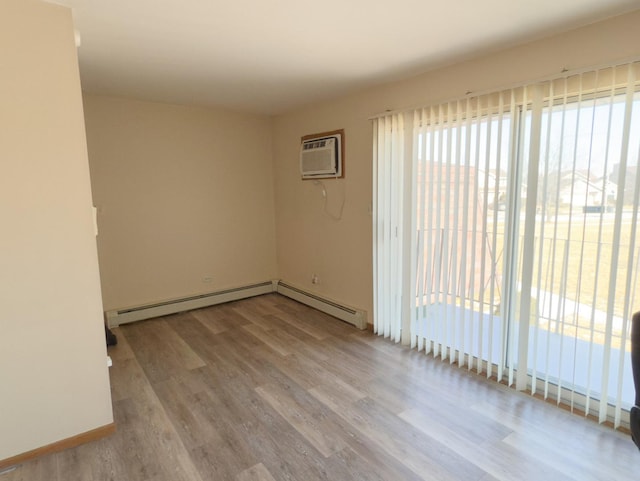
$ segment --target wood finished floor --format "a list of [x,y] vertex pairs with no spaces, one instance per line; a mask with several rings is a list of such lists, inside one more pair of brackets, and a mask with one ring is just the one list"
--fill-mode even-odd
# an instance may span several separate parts
[[123,326],[116,330],[120,344],[109,350],[114,363],[110,371],[117,433],[109,438],[24,464],[0,477],[0,481],[191,481],[224,480],[236,481],[313,480],[527,480],[640,480],[640,454],[628,436],[438,361],[350,326],[279,295],[274,294]]

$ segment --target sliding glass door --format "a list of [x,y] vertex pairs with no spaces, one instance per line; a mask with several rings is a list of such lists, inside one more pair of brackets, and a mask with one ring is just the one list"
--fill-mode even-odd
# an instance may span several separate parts
[[[621,410],[629,407],[634,397],[629,359],[629,319],[638,308],[639,243],[636,237],[640,186],[638,159],[640,148],[640,66],[634,63],[383,117],[376,121],[376,183],[374,289],[376,296],[375,326],[379,333],[409,340],[414,347],[448,361],[592,413],[620,422]],[[381,288],[396,290],[392,303]],[[382,312],[378,305],[395,306]]]

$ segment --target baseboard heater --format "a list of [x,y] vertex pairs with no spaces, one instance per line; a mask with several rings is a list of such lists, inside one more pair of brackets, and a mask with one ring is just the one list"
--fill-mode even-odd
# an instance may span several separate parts
[[109,311],[106,312],[106,317],[109,327],[116,327],[123,324],[201,308],[251,297],[274,292],[275,289],[273,280],[261,283],[235,288],[178,299],[125,309]]
[[326,299],[280,281],[275,282],[275,290],[280,294],[290,298],[349,323],[362,330],[367,328],[366,312],[348,307]]
[[366,312],[342,305],[314,294],[307,292],[278,280],[274,280],[225,290],[129,308],[107,311],[106,316],[108,327],[114,327],[128,323],[187,311],[275,292],[314,308],[353,325],[359,329],[367,329]]

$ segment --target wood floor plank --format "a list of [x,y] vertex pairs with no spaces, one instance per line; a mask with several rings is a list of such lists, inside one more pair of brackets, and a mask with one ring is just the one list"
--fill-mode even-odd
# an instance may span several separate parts
[[292,348],[284,341],[275,334],[273,330],[269,330],[254,324],[243,325],[243,329],[244,329],[276,352],[282,356],[286,356],[292,354]]
[[[464,431],[449,426],[446,421],[442,422],[439,418],[428,415],[423,411],[411,410],[400,414],[400,417],[426,434],[433,439],[438,439],[440,443],[458,452],[469,462],[498,479],[505,481],[517,481],[530,479],[532,475],[539,476],[539,479],[547,479],[560,480],[569,479],[560,471],[550,466],[543,459],[539,459],[528,452],[516,453],[513,447],[499,440],[480,444],[466,436]],[[484,446],[483,450],[478,449],[479,445]],[[468,418],[469,423],[474,419]]]
[[[182,441],[173,427],[159,401],[155,396],[146,399],[138,398],[120,401],[115,405],[116,421],[121,427],[111,439],[118,454],[111,459],[124,461],[122,468],[126,470],[126,475],[133,479],[149,479],[162,478],[186,481],[190,479],[201,480],[199,476],[187,454]],[[115,466],[117,472],[121,466]]]
[[305,355],[301,353],[295,353],[286,357],[280,367],[288,376],[297,381],[299,385],[308,389],[322,384],[331,383],[341,379],[339,375],[326,369],[323,362],[316,362],[310,359]]
[[204,325],[200,320],[193,316],[183,316],[180,318],[171,318],[168,322],[172,330],[185,341],[198,356],[205,361],[205,364],[210,364],[219,358],[216,355],[216,346],[224,344],[225,340],[220,335],[226,333],[226,328],[216,334]]
[[324,456],[328,457],[346,447],[343,441],[335,435],[334,423],[327,419],[317,414],[318,410],[312,403],[307,402],[303,404],[290,395],[290,390],[281,389],[277,386],[270,384],[256,388],[256,392],[288,422],[311,444]]
[[43,457],[18,466],[12,471],[5,471],[0,477],[1,481],[31,481],[35,480],[50,481],[59,481],[57,458],[55,454],[49,455]]
[[450,429],[464,433],[465,439],[477,444],[481,444],[503,439],[513,431],[504,425],[479,415],[465,400],[456,396],[456,390],[445,386],[429,384],[411,384],[411,377],[400,374],[390,378],[371,380],[363,390],[368,396],[393,413],[399,415],[407,411],[427,412],[430,416],[447,425]]
[[324,345],[301,331],[296,332],[289,329],[282,330],[278,328],[279,329],[274,329],[274,335],[276,335],[293,348],[294,353],[301,355],[310,360],[318,364],[328,360],[331,358],[331,351],[324,349]]
[[154,390],[162,404],[174,428],[180,437],[186,449],[190,450],[211,442],[220,440],[220,437],[216,429],[212,429],[211,424],[206,422],[209,419],[204,419],[198,409],[198,397],[183,390],[175,379],[171,379],[154,385]]
[[358,359],[348,354],[340,352],[332,348],[319,351],[328,355],[327,359],[318,363],[329,372],[341,378],[351,385],[357,386],[364,384],[377,377],[375,371]]
[[276,481],[266,468],[261,462],[249,468],[240,473],[236,478],[237,481]]
[[272,315],[278,313],[279,311],[276,306],[280,301],[284,299],[288,301],[288,298],[284,298],[277,294],[266,294],[268,295],[261,296],[254,298],[255,302],[251,303],[252,309],[259,313],[263,315]]
[[219,417],[224,418],[230,424],[249,447],[249,451],[257,460],[261,460],[276,479],[325,479],[322,474],[322,455],[313,456],[317,451],[277,412],[267,403],[262,401],[258,394],[245,383],[238,379],[228,383],[216,390],[207,392],[212,399],[212,403],[207,403]]
[[237,304],[230,308],[237,314],[249,321],[253,324],[263,328],[266,330],[278,327],[286,327],[289,325],[283,321],[279,320],[275,324],[269,317],[254,310],[248,304]]
[[321,340],[325,339],[330,335],[322,327],[305,321],[297,317],[293,314],[283,311],[277,311],[273,316],[289,324],[296,329],[304,332],[317,340]]
[[214,334],[218,334],[225,331],[227,328],[227,324],[223,322],[225,316],[225,312],[218,309],[210,308],[204,308],[192,311],[189,314],[199,321]]
[[141,398],[144,400],[154,395],[153,390],[145,373],[136,359],[128,359],[122,362],[116,363],[110,368],[110,374],[112,398],[114,402],[126,399]]
[[247,469],[247,463],[238,454],[233,445],[225,440],[221,440],[203,445],[191,450],[190,455],[196,467],[202,475],[203,481],[233,480],[241,472]]
[[[270,314],[260,314],[252,310],[249,306],[241,305],[235,305],[233,310],[250,321],[252,325],[259,326],[264,330],[273,334],[273,336],[289,347],[293,348],[297,351],[304,350],[308,348],[304,343],[317,340],[313,336],[300,329],[296,325],[286,322],[275,316]],[[242,327],[250,327],[246,325]]]
[[[237,360],[239,366],[246,363],[253,371],[258,373],[258,377],[254,376],[256,385],[261,385],[272,382],[280,382],[285,377],[295,381],[299,385],[305,388],[309,388],[322,383],[333,380],[336,376],[318,363],[306,357],[302,352],[310,352],[300,344],[296,344],[296,352],[283,356],[275,353],[268,344],[262,343],[260,339],[252,335],[248,335],[237,339],[229,340],[230,343],[237,343],[243,346],[245,352],[252,353]],[[280,335],[280,331],[273,332],[274,337]],[[327,356],[319,356],[324,360]]]
[[[167,379],[173,375],[179,375],[183,371],[205,366],[205,361],[196,354],[193,350],[170,326],[167,320],[161,319],[150,321],[144,321],[120,327],[126,336],[131,347],[135,352],[138,360],[152,384]],[[163,355],[158,355],[159,351]]]
[[87,455],[89,450],[84,448],[83,446],[78,449],[68,450],[56,454],[59,468],[58,476],[66,481],[91,481],[99,479],[109,479],[107,478],[98,478],[94,477],[94,470],[90,459]]
[[348,336],[357,330],[353,325],[310,307],[287,298],[274,298],[274,306],[280,312],[284,312],[293,316],[300,321],[312,325],[320,325],[324,331],[337,338],[343,338]]
[[370,399],[366,398],[349,406],[345,406],[339,413],[342,418],[362,434],[370,439],[384,449],[389,455],[405,464],[408,468],[425,479],[439,481],[465,479],[477,479],[485,473],[451,449],[442,445],[439,441],[423,436],[413,426],[389,412]]
[[618,479],[619,471],[619,465],[633,463],[637,460],[631,459],[624,461],[626,449],[618,450],[612,463],[604,464],[595,463],[589,458],[578,452],[583,443],[581,439],[564,440],[557,443],[549,443],[548,437],[544,440],[517,432],[514,432],[503,440],[520,460],[523,456],[533,456],[534,458],[550,465],[569,479],[580,479],[586,481],[593,481],[605,479]]
[[332,480],[342,479],[346,480],[373,481],[416,481],[424,479],[412,472],[401,463],[379,451],[363,450],[361,445],[358,452],[351,447],[347,447],[341,450],[330,457],[325,465],[325,470],[327,474],[327,479]]
[[[160,481],[164,479],[176,481],[201,480],[200,476],[189,457],[182,440],[174,428],[162,405],[150,380],[136,358],[127,360],[121,368],[114,366],[115,370],[125,368],[128,374],[115,379],[127,379],[126,388],[117,391],[128,397],[114,402],[114,416],[117,428],[116,433],[105,440],[101,441],[103,460],[111,463],[100,466],[101,475],[98,479],[131,479]],[[130,329],[122,329],[126,337]],[[157,351],[156,356],[164,355],[163,351]],[[135,350],[136,344],[129,342]],[[145,352],[145,358],[150,354]],[[175,366],[169,365],[172,370]]]
[[366,394],[358,390],[336,376],[334,379],[328,382],[317,385],[309,389],[309,393],[325,404],[329,408],[337,412],[344,406],[354,403],[366,397]]
[[[531,398],[517,392],[517,395],[497,398],[491,402],[485,401],[472,406],[473,410],[490,420],[509,427],[513,432],[503,440],[516,449],[522,449],[565,469],[566,474],[576,479],[589,479],[595,475],[595,479],[624,479],[630,465],[640,469],[640,457],[636,446],[629,443],[628,436],[592,422],[543,402],[530,403]],[[585,456],[585,451],[591,449],[597,452],[598,456]],[[603,459],[615,460],[615,462],[602,462]]]
[[279,380],[286,375],[274,365],[274,361],[278,362],[281,357],[268,348],[263,344],[259,342],[256,343],[256,338],[248,334],[240,337],[236,336],[226,338],[225,345],[219,347],[218,352],[219,356],[226,361],[232,364],[239,374],[253,387]]
[[[204,366],[205,363],[193,350],[170,326],[170,322],[182,322],[183,318],[192,316],[188,313],[182,313],[171,316],[165,319],[158,319],[152,324],[143,322],[131,326],[134,333],[140,336],[151,337],[155,343],[155,348],[163,348],[161,357],[165,359],[169,359],[186,370],[193,369]],[[140,349],[138,346],[135,352],[138,359],[140,358]],[[140,332],[135,330],[136,326],[140,328]]]

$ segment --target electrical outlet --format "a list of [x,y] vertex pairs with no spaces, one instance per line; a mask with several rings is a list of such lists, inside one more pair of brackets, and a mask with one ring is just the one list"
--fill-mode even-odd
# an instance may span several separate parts
[[313,274],[311,280],[312,284],[319,284],[320,281],[318,276],[317,274]]
[[211,283],[213,279],[212,280],[212,276],[205,276],[202,278],[202,282],[205,283]]

